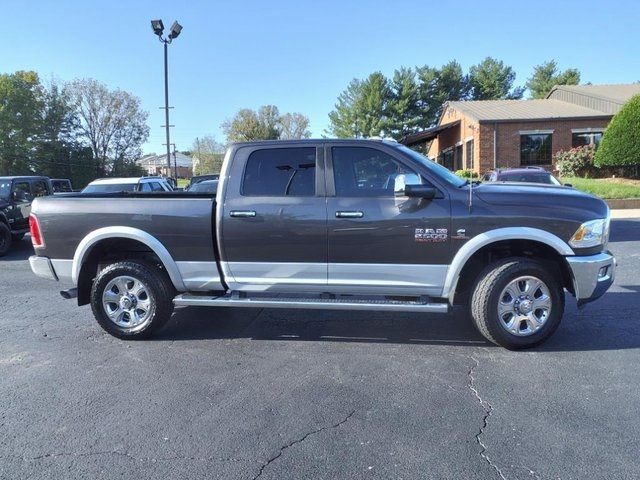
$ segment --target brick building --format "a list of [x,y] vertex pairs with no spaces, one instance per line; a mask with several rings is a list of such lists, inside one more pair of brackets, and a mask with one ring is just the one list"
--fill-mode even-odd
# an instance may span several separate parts
[[443,113],[437,125],[422,132],[406,136],[401,142],[409,146],[423,146],[430,157],[452,170],[469,169],[482,173],[497,167],[515,167],[533,165],[553,168],[552,159],[556,152],[587,144],[598,144],[606,127],[615,113],[634,95],[640,94],[640,84],[600,85],[555,86],[545,99],[521,100],[453,101],[445,103]]

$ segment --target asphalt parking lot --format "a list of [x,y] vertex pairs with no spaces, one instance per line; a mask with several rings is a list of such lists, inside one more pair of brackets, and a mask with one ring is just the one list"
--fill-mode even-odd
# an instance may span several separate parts
[[636,478],[640,475],[640,228],[640,219],[614,220],[610,248],[618,256],[619,267],[615,285],[605,297],[579,313],[572,298],[557,334],[541,348],[522,352],[510,352],[485,342],[459,310],[448,316],[387,313],[181,308],[159,337],[145,342],[124,342],[108,336],[95,324],[88,306],[80,308],[58,296],[59,285],[32,276],[26,260],[32,249],[27,239],[0,261],[0,479],[91,478],[349,479],[360,478],[392,479],[459,478],[463,479]]

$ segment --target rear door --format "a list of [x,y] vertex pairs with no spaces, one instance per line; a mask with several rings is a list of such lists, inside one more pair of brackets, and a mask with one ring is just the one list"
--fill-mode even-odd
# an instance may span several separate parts
[[[328,251],[328,283],[330,291],[350,293],[374,293],[392,295],[440,295],[450,257],[450,202],[446,189],[439,187],[414,165],[392,147],[336,143],[327,147],[328,167],[327,171]],[[429,200],[406,197],[402,194],[395,195],[396,180],[400,175],[410,183],[430,184],[438,189],[437,198]]]
[[231,290],[262,291],[272,290],[285,291],[325,291],[327,280],[327,217],[323,168],[323,152],[321,143],[299,143],[291,145],[279,144],[241,147],[236,150],[217,197],[225,200],[218,207],[218,236],[221,247],[222,268]]

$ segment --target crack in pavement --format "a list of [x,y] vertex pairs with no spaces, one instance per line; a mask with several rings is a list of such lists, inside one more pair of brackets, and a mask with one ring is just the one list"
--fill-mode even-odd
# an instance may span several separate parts
[[493,406],[481,397],[475,385],[475,379],[473,375],[474,370],[479,367],[479,362],[475,357],[470,357],[475,363],[475,365],[471,366],[468,372],[469,381],[467,385],[469,389],[474,395],[485,412],[483,419],[483,423],[478,432],[475,436],[476,442],[481,448],[480,455],[496,472],[499,476],[501,480],[506,480],[506,478],[500,469],[490,458],[487,454],[487,446],[482,442],[481,438],[488,425],[488,421],[493,411]]
[[302,437],[287,444],[281,447],[278,453],[263,463],[257,474],[253,478],[252,480],[258,479],[263,473],[266,468],[272,463],[283,455],[286,450],[295,445],[304,442],[308,438],[313,435],[318,434],[325,430],[338,428],[345,423],[355,414],[356,410],[352,410],[344,419],[337,423],[333,425],[324,427],[309,432]]
[[26,461],[35,461],[45,459],[54,459],[60,457],[87,457],[96,456],[113,455],[125,457],[133,461],[150,461],[152,462],[161,461],[187,460],[208,462],[213,461],[229,461],[236,462],[259,463],[259,461],[251,459],[236,458],[230,457],[199,457],[178,455],[158,457],[137,457],[125,452],[117,450],[106,451],[86,452],[55,452],[47,453],[32,457],[16,456],[18,455],[8,456],[0,456],[0,458],[9,459],[16,459]]

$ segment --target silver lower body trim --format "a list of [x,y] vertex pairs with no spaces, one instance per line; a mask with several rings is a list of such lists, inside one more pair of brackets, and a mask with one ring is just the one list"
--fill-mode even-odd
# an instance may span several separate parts
[[72,282],[72,278],[73,260],[50,259],[51,263],[58,279],[62,282]]
[[289,308],[335,310],[365,310],[407,312],[447,313],[450,309],[447,303],[425,303],[416,301],[401,302],[397,301],[362,299],[337,299],[270,297],[248,297],[244,298],[231,294],[218,297],[212,297],[183,294],[177,296],[174,300],[175,306],[213,306],[259,308]]
[[218,271],[216,262],[204,262],[178,261],[176,264],[185,286],[188,291],[209,291],[224,290]]
[[284,262],[224,262],[222,266],[229,288],[233,291],[260,292],[326,292],[340,294],[402,295],[418,295],[441,296],[448,265],[402,264],[323,263]]
[[576,256],[566,257],[569,266],[571,271],[575,295],[579,305],[583,305],[598,298],[604,294],[613,283],[615,275],[616,262],[615,257],[608,252],[603,252],[595,255],[585,256]]
[[57,281],[58,279],[49,258],[34,255],[29,257],[29,263],[33,273],[39,277]]

